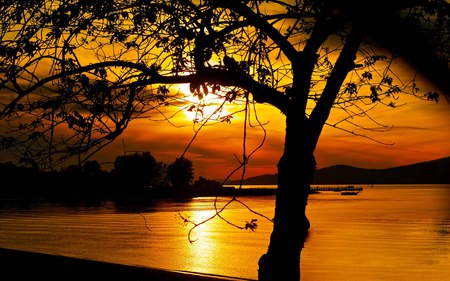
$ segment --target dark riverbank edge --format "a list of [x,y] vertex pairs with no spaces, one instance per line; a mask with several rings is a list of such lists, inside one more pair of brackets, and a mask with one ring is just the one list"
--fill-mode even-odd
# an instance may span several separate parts
[[[258,187],[250,188],[237,188],[233,186],[225,186],[218,189],[195,189],[175,190],[168,188],[161,188],[159,187],[150,189],[138,194],[123,194],[115,196],[102,196],[89,194],[79,195],[67,194],[63,196],[15,196],[0,198],[0,207],[10,205],[15,205],[18,207],[29,208],[34,204],[46,202],[47,203],[63,203],[69,206],[90,205],[94,206],[106,201],[116,202],[119,205],[146,205],[159,200],[168,200],[183,201],[190,200],[201,197],[225,197],[230,198],[239,197],[274,196],[277,192],[277,188]],[[342,187],[330,188],[323,189],[316,187],[312,187],[309,193],[318,193],[321,191],[339,191],[343,189]]]
[[150,281],[242,281],[251,279],[246,279],[179,271],[173,271],[150,268],[146,267],[134,266],[82,259],[17,250],[0,248],[1,268],[1,275],[3,280],[56,280],[60,281],[71,280],[77,281],[86,280],[93,280]]
[[261,187],[240,189],[233,187],[224,187],[211,189],[205,188],[197,188],[176,189],[164,187],[154,187],[156,188],[146,189],[136,193],[126,193],[111,195],[92,194],[88,193],[84,194],[77,194],[65,193],[67,194],[38,195],[30,196],[25,194],[21,196],[0,196],[0,204],[15,201],[38,201],[36,200],[51,202],[60,201],[64,202],[89,201],[120,201],[129,199],[131,200],[135,199],[143,201],[155,199],[163,199],[186,200],[198,197],[230,197],[253,196],[264,196],[275,195],[277,191],[276,188],[265,188]]

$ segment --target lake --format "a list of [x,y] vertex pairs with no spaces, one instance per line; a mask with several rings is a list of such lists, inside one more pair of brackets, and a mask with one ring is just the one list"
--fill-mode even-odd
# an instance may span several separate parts
[[[25,206],[18,206],[12,202],[3,202],[0,206],[0,247],[157,268],[188,271],[257,279],[257,260],[267,249],[272,223],[250,212],[244,205],[234,202],[221,214],[229,222],[242,226],[253,219],[257,219],[258,225],[256,231],[238,229],[220,218],[216,218],[194,229],[190,236],[196,242],[190,243],[188,239],[189,226],[181,219],[180,215],[195,222],[199,222],[213,215],[215,198],[195,198],[188,201],[159,200],[144,208],[132,208],[117,202],[103,202],[91,205],[69,206],[57,203],[38,203]],[[412,281],[416,280],[439,281],[450,280],[450,185],[375,185],[365,186],[362,192],[354,196],[343,196],[336,192],[323,192],[311,195],[307,212],[312,226],[302,256],[302,280],[307,281],[386,281]],[[274,196],[239,197],[251,209],[272,218],[274,209]],[[218,198],[216,204],[219,209],[227,203],[228,198]]]

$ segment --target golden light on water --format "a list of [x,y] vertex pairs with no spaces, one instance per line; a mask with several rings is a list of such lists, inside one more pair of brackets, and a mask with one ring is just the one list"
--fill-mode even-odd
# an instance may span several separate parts
[[[186,256],[195,261],[194,263],[190,262],[187,271],[198,272],[210,272],[225,273],[224,269],[229,272],[228,276],[243,276],[239,272],[239,267],[245,265],[252,267],[251,265],[265,251],[264,247],[257,249],[255,245],[269,239],[272,224],[264,219],[258,220],[258,227],[256,231],[241,229],[235,226],[244,226],[245,221],[255,217],[255,215],[249,211],[240,204],[236,202],[229,204],[229,200],[225,198],[219,198],[217,202],[212,198],[197,198],[187,204],[189,211],[182,215],[187,215],[191,221],[199,225],[191,233],[191,237],[194,241],[187,245],[183,245],[183,249],[187,252]],[[263,209],[258,209],[262,213],[273,214],[273,204],[264,204]],[[213,205],[216,205],[219,211],[227,204],[227,207],[224,212],[220,213],[221,217],[216,216],[210,220],[216,213]],[[184,225],[183,231],[186,235],[193,225]],[[260,200],[253,198],[250,200],[253,207]]]
[[[202,224],[197,227],[191,232],[189,239],[193,241],[187,245],[187,250],[190,256],[194,257],[198,262],[191,265],[192,267],[191,271],[198,272],[204,272],[208,269],[209,265],[214,264],[213,260],[216,258],[214,254],[221,246],[221,244],[214,240],[215,233],[218,227],[218,220],[213,220]],[[188,216],[191,221],[198,224],[212,217],[216,211],[212,210],[198,210],[189,213]],[[188,224],[186,230],[193,226]]]
[[[44,205],[29,209],[11,209],[7,206],[0,211],[0,245],[4,248],[18,249],[141,266],[257,279],[257,260],[266,250],[273,224],[259,217],[257,231],[241,230],[233,227],[217,217],[195,229],[191,238],[198,239],[193,243],[189,243],[186,238],[191,226],[181,224],[177,214],[189,215],[190,219],[198,223],[214,214],[214,198],[195,198],[188,202],[170,201],[157,203],[151,211],[139,214],[128,209],[125,213],[114,208],[94,207],[79,207],[76,212],[64,205]],[[334,192],[323,192],[311,195],[306,213],[312,224],[309,236],[302,254],[302,275],[305,280],[313,281],[334,280],[358,281],[365,280],[394,280],[398,281],[421,280],[448,280],[450,260],[448,254],[449,246],[449,185],[377,185],[365,188],[357,197],[346,197]],[[254,210],[269,217],[273,216],[274,196],[261,196],[242,199]],[[239,225],[256,217],[240,204],[231,204],[223,214],[224,218]],[[229,200],[219,198],[219,208]]]

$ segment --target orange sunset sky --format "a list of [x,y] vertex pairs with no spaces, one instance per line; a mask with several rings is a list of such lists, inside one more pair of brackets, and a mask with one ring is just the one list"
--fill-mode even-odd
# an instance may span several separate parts
[[[363,168],[385,168],[422,162],[450,156],[450,95],[447,100],[442,94],[439,103],[422,100],[416,97],[401,94],[395,109],[380,104],[369,113],[371,118],[384,125],[389,126],[390,130],[378,131],[365,131],[353,126],[343,125],[345,129],[367,136],[385,144],[381,144],[371,139],[353,135],[329,126],[324,128],[315,153],[318,168],[341,164],[350,165]],[[173,126],[164,121],[136,120],[130,124],[124,134],[108,147],[97,155],[98,162],[113,162],[115,157],[125,151],[150,151],[158,161],[170,163],[182,154],[194,135],[192,115],[182,111],[170,120]],[[242,159],[243,145],[243,114],[233,117],[231,124],[221,123],[203,128],[185,155],[194,163],[195,175],[213,179],[225,179],[239,164],[238,159]],[[268,105],[257,105],[258,118],[264,125],[267,134],[264,144],[251,158],[246,168],[245,178],[263,174],[275,174],[277,163],[283,151],[284,135],[284,116],[276,109]],[[258,126],[248,128],[247,154],[260,145],[264,136],[263,130]],[[418,73],[417,80],[420,90],[417,96],[421,97],[429,91],[440,91]],[[415,70],[399,58],[396,73],[401,77],[413,77]],[[172,85],[170,91],[189,94],[189,87],[185,85]],[[335,109],[331,114],[329,121],[335,123],[343,118],[343,112]],[[351,121],[371,128],[376,126],[366,118],[356,118]],[[150,119],[161,120],[163,119],[156,111]],[[241,178],[241,171],[237,171],[231,179]],[[103,165],[103,169],[109,169],[113,166]],[[167,110],[176,111],[180,108],[171,108]],[[228,107],[231,113],[236,107]]]
[[[442,96],[438,104],[402,94],[396,103],[398,107],[392,108],[379,104],[370,113],[371,118],[384,125],[390,126],[390,130],[378,131],[374,130],[366,131],[347,125],[342,126],[347,130],[362,134],[385,144],[381,144],[371,139],[353,135],[331,127],[325,127],[315,153],[318,168],[339,164],[345,164],[365,168],[385,168],[432,160],[450,156],[450,100]],[[117,140],[91,158],[100,162],[103,169],[110,170],[116,157],[126,152],[141,151],[149,151],[159,161],[170,163],[181,156],[194,135],[192,115],[185,110],[180,112],[171,119],[170,124],[156,111],[147,119],[139,119],[131,122],[125,131]],[[238,159],[242,159],[243,147],[243,114],[238,114],[231,120],[231,124],[221,123],[204,127],[190,147],[185,156],[194,162],[195,177],[201,176],[212,179],[225,179],[239,164]],[[265,104],[257,106],[258,117],[267,133],[264,145],[251,157],[246,169],[245,177],[276,173],[276,165],[283,151],[284,135],[284,116],[276,109]],[[259,125],[249,128],[246,148],[247,154],[260,145],[265,134]],[[419,76],[420,96],[429,91],[440,91]],[[174,85],[169,88],[173,93],[180,92],[189,94],[189,87],[185,85]],[[355,118],[352,122],[372,128],[376,125],[363,118]],[[344,116],[341,111],[331,111],[330,122],[335,123]],[[87,62],[95,59],[95,53],[89,54],[82,53],[81,58]],[[168,116],[181,109],[173,106],[165,109]],[[405,65],[400,71],[410,75],[414,72]],[[241,171],[237,171],[231,179],[241,178]],[[237,110],[236,106],[230,106],[226,109],[230,112]],[[252,124],[256,125],[253,115]]]
[[[384,125],[392,126],[390,130],[382,132],[357,130],[349,126],[343,127],[368,136],[386,144],[381,144],[367,138],[360,137],[329,127],[325,127],[315,153],[317,160],[318,168],[339,164],[345,164],[365,168],[384,168],[415,163],[450,156],[450,104],[443,95],[439,103],[421,100],[415,97],[402,95],[397,102],[398,108],[387,107],[380,104],[370,113],[371,117]],[[123,135],[95,157],[101,162],[114,161],[115,156],[127,151],[150,151],[158,161],[169,163],[181,155],[194,135],[192,114],[184,110],[170,120],[176,127],[165,121],[156,121],[164,119],[157,112],[148,120],[137,120],[131,123]],[[185,156],[194,162],[195,177],[202,176],[213,179],[224,179],[239,164],[235,156],[242,159],[243,143],[243,114],[233,117],[231,124],[220,123],[202,128]],[[263,146],[251,158],[246,170],[245,178],[267,173],[272,174],[276,173],[276,164],[283,150],[284,134],[284,116],[276,109],[267,105],[258,105],[257,110],[259,120],[264,124],[267,136]],[[249,153],[261,143],[264,135],[260,127],[256,126],[248,129],[247,153]],[[330,115],[330,120],[338,120],[343,114],[336,110]],[[372,127],[365,118],[353,119],[354,122]],[[170,89],[184,91],[187,87],[174,85]],[[242,175],[240,170],[232,178],[237,179]],[[103,169],[110,169],[112,165],[103,165]],[[179,108],[169,108],[174,111]]]
[[[385,168],[422,162],[450,156],[450,96],[447,100],[442,94],[439,103],[424,100],[400,93],[396,109],[379,104],[370,113],[371,118],[384,125],[390,126],[390,130],[378,131],[367,131],[347,125],[342,126],[348,130],[363,134],[385,144],[378,143],[373,140],[353,135],[328,126],[324,128],[315,153],[318,168],[341,164],[345,164],[363,168]],[[179,111],[169,122],[165,121],[162,115],[156,111],[150,114],[150,118],[132,121],[123,134],[111,144],[96,154],[90,159],[100,161],[104,170],[110,170],[116,157],[126,152],[149,151],[157,160],[169,164],[182,154],[194,135],[193,118],[192,113],[186,110],[190,106],[185,104],[184,108],[173,106],[164,108],[168,117],[174,112]],[[244,115],[241,113],[234,116],[230,123],[219,123],[203,127],[185,155],[189,159],[193,161],[195,172],[195,179],[199,176],[218,180],[225,179],[239,164],[237,158],[242,159],[243,145],[243,125]],[[284,116],[275,108],[261,103],[257,108],[258,117],[267,133],[263,146],[251,157],[246,169],[245,177],[277,173],[276,165],[283,151],[284,135]],[[248,127],[246,149],[248,154],[263,142],[264,132],[260,126]],[[172,85],[169,90],[174,93],[180,92],[190,95],[189,85]],[[419,96],[429,91],[438,89],[422,78]],[[342,111],[333,110],[329,119],[332,124],[344,117]],[[356,118],[351,121],[372,128],[376,125],[369,122],[367,118]],[[226,114],[242,109],[242,105],[228,105]],[[237,171],[231,179],[241,178],[241,171]],[[9,158],[0,153],[0,161],[5,161]],[[251,124],[256,125],[253,114]],[[405,67],[402,72],[410,72]],[[195,101],[191,95],[188,100]]]

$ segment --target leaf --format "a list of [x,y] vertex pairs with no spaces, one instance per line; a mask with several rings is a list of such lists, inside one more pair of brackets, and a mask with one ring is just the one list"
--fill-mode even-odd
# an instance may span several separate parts
[[372,80],[373,76],[370,72],[367,71],[363,73],[362,76],[364,78],[368,80]]
[[357,93],[357,87],[355,83],[347,83],[345,90],[344,88],[344,93],[349,93],[350,95],[353,94]]
[[384,77],[381,82],[390,86],[392,85],[393,79],[392,77],[386,76],[388,77]]
[[373,86],[369,89],[371,89],[371,93],[370,97],[373,103],[378,102],[376,101],[380,101],[380,99],[379,99],[377,90],[376,86]]
[[257,224],[257,219],[252,219],[249,223],[247,220],[244,227],[245,229],[246,230],[256,231],[258,225]]
[[220,119],[221,122],[225,122],[226,123],[231,124],[231,119],[234,117],[231,115],[225,115],[227,116],[222,116]]
[[439,97],[440,97],[439,93],[435,92],[429,92],[424,95],[427,99],[429,101],[435,101],[437,104],[439,101]]
[[164,85],[162,85],[158,87],[157,92],[157,93],[162,95],[166,95],[170,93],[170,90]]

